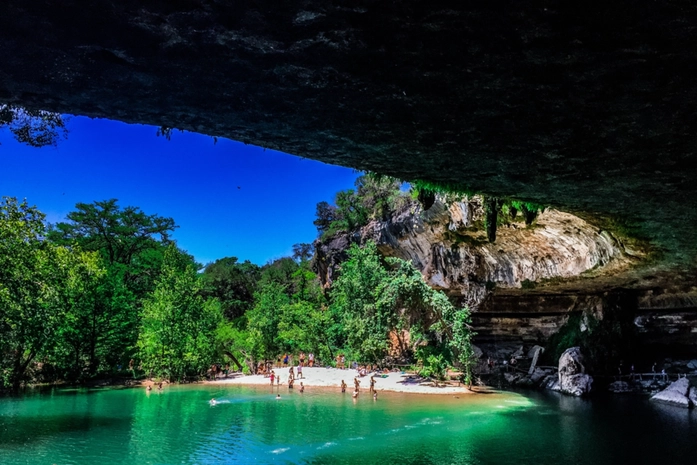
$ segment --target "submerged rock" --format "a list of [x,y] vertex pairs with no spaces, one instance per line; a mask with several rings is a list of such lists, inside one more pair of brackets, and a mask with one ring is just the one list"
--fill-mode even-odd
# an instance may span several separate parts
[[650,400],[690,409],[696,402],[690,398],[691,394],[693,398],[697,397],[694,388],[690,388],[690,381],[686,378],[681,378],[671,384],[665,389],[652,397]]
[[589,375],[585,373],[585,367],[583,363],[583,357],[579,347],[573,347],[566,350],[559,359],[558,383],[550,389],[567,394],[577,396],[581,396],[589,393],[594,379]]

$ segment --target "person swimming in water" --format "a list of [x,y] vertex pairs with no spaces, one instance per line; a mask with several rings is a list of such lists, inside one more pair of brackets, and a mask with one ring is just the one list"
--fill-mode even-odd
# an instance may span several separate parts
[[213,406],[217,404],[217,400],[216,402],[215,398],[212,398],[209,402],[209,404]]
[[276,399],[276,400],[280,400],[281,398],[280,394],[277,394]]
[[356,388],[356,391],[355,389],[352,395],[353,398],[357,398],[359,394],[359,392]]

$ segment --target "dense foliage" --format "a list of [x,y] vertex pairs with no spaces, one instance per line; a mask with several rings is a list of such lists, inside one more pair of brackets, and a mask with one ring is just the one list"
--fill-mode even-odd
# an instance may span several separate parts
[[[116,200],[78,204],[65,223],[49,226],[40,212],[27,204],[5,197],[0,209],[0,387],[16,389],[25,382],[81,381],[100,376],[145,376],[176,381],[205,376],[213,364],[233,364],[236,369],[255,370],[260,361],[277,359],[283,354],[314,353],[318,363],[332,364],[339,353],[351,360],[382,364],[389,356],[427,364],[468,366],[471,358],[469,316],[467,309],[455,309],[443,293],[430,288],[410,262],[380,256],[374,243],[352,247],[331,289],[324,289],[310,266],[312,244],[294,244],[292,257],[282,257],[261,267],[229,256],[207,265],[201,274],[191,255],[177,248],[170,235],[176,227],[173,219],[147,214],[135,207],[120,207]],[[338,216],[346,227],[388,214],[402,194],[395,180],[365,176],[357,185],[357,192],[339,196]]]
[[366,224],[371,220],[376,219],[380,220],[386,218],[390,212],[395,210],[406,204],[408,197],[400,188],[402,184],[397,179],[373,174],[366,174],[357,178],[355,182],[355,190],[350,189],[338,192],[335,198],[335,206],[323,201],[317,204],[315,225],[323,237],[330,237],[339,232],[353,230]]

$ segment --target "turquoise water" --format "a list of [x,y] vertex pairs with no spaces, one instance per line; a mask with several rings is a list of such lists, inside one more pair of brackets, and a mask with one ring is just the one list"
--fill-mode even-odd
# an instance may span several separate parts
[[[521,464],[697,463],[697,413],[650,404],[644,398],[628,397],[589,401],[550,394],[508,393],[467,396],[421,396],[382,392],[377,403],[363,393],[358,400],[331,390],[309,390],[302,394],[281,389],[281,400],[268,388],[199,385],[167,388],[161,393],[140,389],[54,390],[29,394],[19,398],[0,398],[0,464],[287,464]],[[222,402],[212,407],[208,402],[213,397]]]

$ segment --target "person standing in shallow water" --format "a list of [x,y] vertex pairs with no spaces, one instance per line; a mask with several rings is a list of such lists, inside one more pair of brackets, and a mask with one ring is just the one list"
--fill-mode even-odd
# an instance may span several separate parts
[[275,378],[275,373],[272,369],[270,376],[270,382],[272,387],[273,387]]
[[355,392],[357,392],[359,391],[360,381],[356,376],[354,379]]
[[369,392],[374,392],[375,390],[375,384],[376,382],[374,378],[374,376],[373,374],[370,378],[370,387]]
[[344,393],[346,392],[347,385],[343,379],[341,382],[341,392]]

